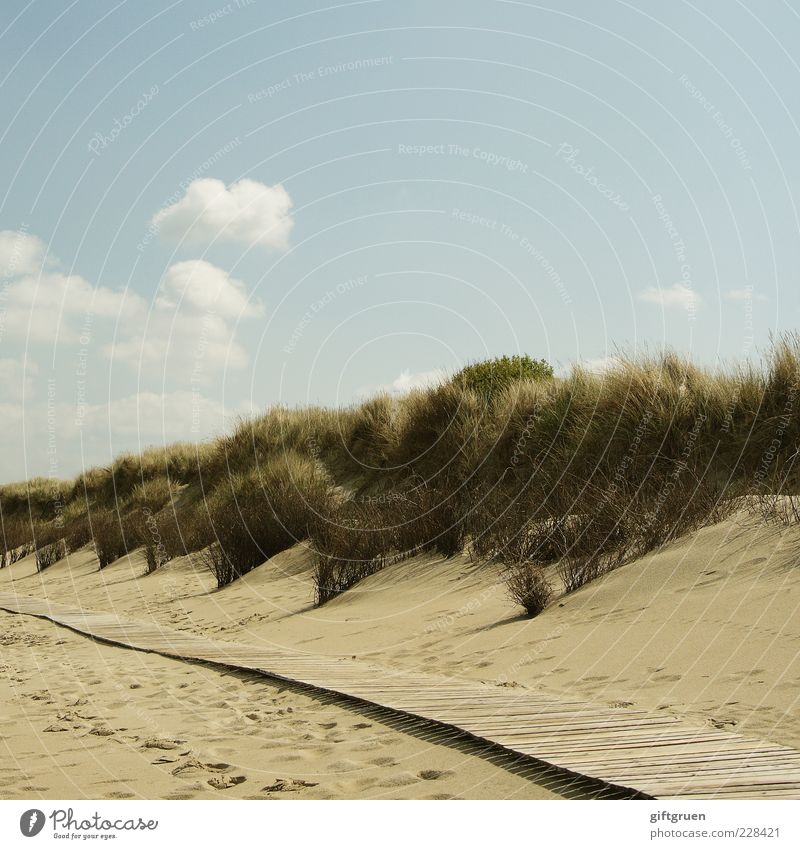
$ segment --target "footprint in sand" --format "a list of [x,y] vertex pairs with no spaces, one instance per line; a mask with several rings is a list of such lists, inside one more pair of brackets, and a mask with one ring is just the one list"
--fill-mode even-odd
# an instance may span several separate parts
[[304,788],[308,788],[318,786],[318,782],[311,782],[303,780],[290,778],[289,779],[279,778],[274,782],[262,788],[262,792],[295,792]]
[[449,777],[453,775],[453,771],[445,770],[427,769],[419,772],[418,777],[426,781],[435,780],[445,777]]
[[176,749],[187,741],[182,740],[161,738],[150,738],[143,743],[143,747],[146,748],[168,750]]
[[52,700],[49,695],[48,691],[37,691],[39,692],[32,693],[26,696],[32,700],[37,701],[41,700],[51,702]]
[[236,786],[246,781],[246,776],[242,775],[235,776],[216,776],[208,780],[207,783],[214,788],[218,790],[224,790],[234,786]]
[[195,758],[191,758],[171,771],[173,776],[180,777],[187,777],[200,774],[208,771],[215,772],[222,772],[230,768],[230,764],[224,762],[214,763],[203,762]]
[[407,772],[404,772],[391,777],[379,783],[378,787],[389,788],[393,788],[411,785],[416,783],[421,779]]
[[723,729],[736,726],[738,724],[737,720],[733,719],[726,719],[710,718],[709,723],[714,727],[719,729]]

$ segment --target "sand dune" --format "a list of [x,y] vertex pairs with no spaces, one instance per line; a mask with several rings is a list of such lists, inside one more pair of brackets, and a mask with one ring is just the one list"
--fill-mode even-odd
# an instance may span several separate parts
[[[279,646],[331,656],[368,657],[388,666],[439,672],[517,687],[576,694],[601,703],[632,704],[800,748],[800,634],[796,625],[800,580],[796,565],[799,531],[764,528],[741,516],[687,537],[554,603],[537,619],[522,618],[506,597],[497,567],[425,557],[390,566],[322,608],[311,608],[310,559],[301,545],[285,552],[227,588],[216,592],[213,577],[188,557],[172,562],[146,578],[137,553],[98,573],[92,552],[82,550],[39,575],[30,557],[0,572],[0,588],[96,610],[109,610],[228,640]],[[1,795],[86,796],[138,795],[170,798],[224,794],[238,796],[548,798],[564,792],[538,776],[522,775],[475,752],[428,743],[357,712],[255,679],[97,644],[45,622],[3,614],[3,699],[13,706],[3,743],[16,766]],[[173,748],[151,749],[151,740],[176,741]]]

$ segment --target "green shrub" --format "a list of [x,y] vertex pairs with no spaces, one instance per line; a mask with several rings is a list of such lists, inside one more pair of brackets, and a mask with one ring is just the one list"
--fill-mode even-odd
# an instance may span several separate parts
[[452,378],[453,383],[476,393],[486,401],[491,402],[504,390],[516,382],[550,380],[554,374],[552,366],[543,359],[536,360],[527,355],[514,355],[510,357],[504,356],[467,365]]

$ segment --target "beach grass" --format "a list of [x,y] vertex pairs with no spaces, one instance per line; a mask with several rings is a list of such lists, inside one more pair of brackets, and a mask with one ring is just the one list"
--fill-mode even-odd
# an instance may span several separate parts
[[784,336],[760,364],[706,370],[673,353],[634,358],[617,357],[602,375],[575,366],[566,376],[555,376],[544,361],[509,358],[473,365],[441,384],[399,397],[381,394],[348,408],[275,408],[239,423],[231,433],[206,443],[169,445],[118,457],[110,467],[88,469],[72,481],[34,480],[0,486],[3,566],[35,550],[46,565],[60,539],[70,551],[92,542],[102,569],[134,548],[143,547],[150,572],[174,557],[200,552],[222,587],[299,541],[311,547],[316,559],[316,603],[326,602],[389,563],[426,550],[447,557],[465,550],[476,560],[507,563],[515,599],[531,613],[543,608],[548,594],[540,568],[554,563],[567,593],[681,535],[718,521],[742,505],[784,525],[798,520],[800,421],[800,345],[796,336]]

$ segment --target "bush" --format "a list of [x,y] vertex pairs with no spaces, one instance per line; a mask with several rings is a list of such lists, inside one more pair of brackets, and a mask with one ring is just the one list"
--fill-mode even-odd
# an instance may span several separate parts
[[509,567],[505,575],[505,581],[508,594],[513,601],[522,606],[531,617],[536,616],[543,611],[552,596],[552,587],[545,577],[540,567],[529,563],[520,563]]
[[126,554],[128,550],[123,531],[121,519],[116,511],[104,509],[94,511],[91,515],[91,528],[95,551],[99,561],[99,568],[102,569]]
[[462,490],[450,492],[421,485],[395,504],[387,507],[388,516],[385,521],[392,521],[396,528],[396,544],[401,556],[410,556],[422,551],[433,551],[450,558],[461,552],[465,545],[467,525],[471,510],[468,497]]
[[68,504],[62,514],[62,529],[68,551],[74,552],[91,542],[92,536],[89,514],[84,499],[77,498]]
[[473,559],[515,563],[533,562],[544,564],[554,562],[566,554],[568,547],[569,517],[564,515],[540,517],[528,503],[528,498],[522,504],[509,493],[499,492],[482,504],[479,510],[474,513],[470,525],[471,534],[470,552]]
[[163,547],[153,543],[148,543],[143,546],[143,551],[146,563],[146,569],[145,574],[151,574],[154,572],[167,561]]
[[597,554],[591,555],[570,556],[563,559],[558,565],[558,574],[562,581],[565,595],[571,593],[588,583],[600,577],[613,569],[612,561]]
[[[214,542],[200,553],[200,560],[215,576],[218,589],[231,583],[242,574],[232,559],[219,543]],[[234,552],[232,556],[236,556],[237,552]]]
[[311,524],[315,516],[327,509],[328,489],[313,461],[294,452],[287,453],[270,461],[261,469],[238,475],[219,484],[211,494],[207,503],[208,513],[218,544],[204,560],[214,572],[220,587],[244,575],[269,558],[308,537]]
[[317,561],[315,576],[316,604],[322,604],[391,563],[424,551],[435,551],[449,558],[463,549],[465,536],[465,519],[454,498],[424,487],[416,490],[375,496],[366,502],[344,502],[317,516],[310,527],[310,534]]
[[751,512],[757,513],[765,523],[772,523],[785,526],[794,525],[800,523],[800,496],[766,492],[758,494],[750,505]]
[[64,539],[60,539],[44,545],[36,551],[36,563],[37,571],[41,572],[58,561],[66,556],[67,550]]
[[467,365],[452,378],[453,384],[474,392],[487,402],[491,402],[515,382],[549,380],[555,375],[552,366],[543,359],[536,360],[527,355],[515,355],[492,359]]
[[375,573],[384,567],[385,560],[379,557],[372,561],[344,561],[331,558],[320,558],[317,562],[314,573],[315,603],[319,607],[349,589],[363,579]]
[[172,499],[175,489],[166,476],[160,476],[136,485],[131,492],[123,507],[144,510],[150,513],[156,513],[160,510]]
[[347,437],[347,451],[355,466],[354,471],[363,473],[365,469],[372,470],[386,468],[391,462],[391,455],[397,444],[397,433],[396,424],[397,402],[386,394],[380,394],[359,406],[353,413],[353,419],[350,431]]
[[30,520],[15,517],[2,521],[2,529],[3,537],[0,552],[0,568],[12,564],[29,555],[35,550],[35,544],[33,540],[33,532]]
[[202,502],[188,503],[179,506],[170,504],[153,517],[154,523],[149,542],[155,541],[158,549],[158,566],[176,557],[181,557],[205,548],[215,540],[215,533],[209,517],[207,503]]
[[348,589],[364,578],[384,568],[390,553],[398,547],[395,523],[386,523],[386,511],[377,505],[346,502],[315,517],[310,529],[311,541],[315,552],[316,564],[314,577],[316,605],[321,605]]
[[[419,507],[415,512],[420,520],[434,520],[444,534],[449,528],[458,536],[460,522],[451,521],[448,516],[463,519],[470,506],[478,475],[485,471],[486,451],[483,435],[492,431],[495,426],[491,412],[481,398],[471,391],[450,383],[430,390],[414,392],[402,399],[397,413],[397,439],[389,454],[389,471],[380,477],[390,485],[381,488],[408,495],[410,508]],[[444,549],[458,549],[457,538],[452,545],[443,543]]]

